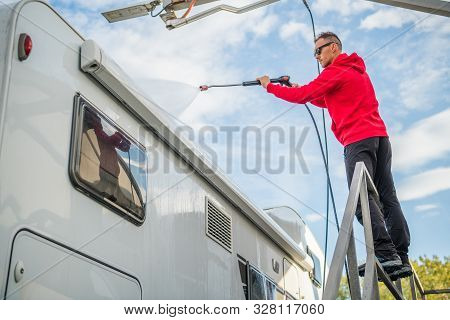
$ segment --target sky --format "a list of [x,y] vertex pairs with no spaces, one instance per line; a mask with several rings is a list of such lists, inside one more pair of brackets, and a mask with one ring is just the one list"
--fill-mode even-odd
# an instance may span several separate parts
[[[134,80],[146,94],[172,115],[175,122],[193,127],[197,141],[203,128],[216,128],[217,140],[206,135],[203,143],[216,153],[219,166],[242,191],[260,208],[288,205],[301,213],[323,249],[325,236],[326,206],[326,177],[316,134],[305,107],[281,101],[268,94],[260,87],[214,89],[201,93],[195,88],[203,84],[239,83],[266,74],[274,77],[289,74],[293,82],[304,84],[317,77],[317,66],[312,54],[313,38],[309,15],[301,1],[285,0],[243,15],[220,13],[169,32],[160,18],[147,16],[110,25],[99,13],[131,4],[129,0],[50,0],[51,4],[87,39],[94,39]],[[387,6],[362,0],[309,0],[318,32],[331,31],[339,34],[346,53],[356,52],[364,58],[380,104],[380,112],[387,126],[393,149],[393,173],[399,198],[411,232],[410,258],[437,255],[441,257],[450,255],[450,60],[449,55],[450,19]],[[326,112],[326,118],[331,179],[334,190],[338,215],[341,220],[348,193],[342,147],[330,131],[330,119]],[[280,156],[292,157],[292,140],[300,145],[301,155],[283,169],[273,173],[267,166],[258,167],[258,158],[265,164],[276,164]],[[329,212],[329,260],[338,235],[332,211]],[[241,6],[256,0],[228,0],[194,8],[191,15],[220,3]],[[358,260],[364,260],[362,228],[355,223]],[[312,110],[322,132],[322,111],[312,106]],[[256,132],[262,131],[263,142],[257,143]]]

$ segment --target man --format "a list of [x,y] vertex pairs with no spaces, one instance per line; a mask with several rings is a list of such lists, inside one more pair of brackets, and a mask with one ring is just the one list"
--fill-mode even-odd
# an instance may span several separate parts
[[[339,142],[343,143],[348,185],[350,186],[356,162],[363,161],[379,193],[382,208],[379,207],[373,197],[369,195],[369,202],[375,250],[375,254],[385,270],[393,280],[411,275],[411,268],[408,261],[408,249],[410,242],[410,236],[408,226],[397,198],[391,171],[391,159],[392,155],[390,143],[385,125],[378,111],[378,102],[370,79],[367,73],[363,59],[355,53],[348,55],[342,52],[342,44],[337,35],[331,32],[325,32],[320,34],[315,40],[315,48],[314,55],[324,69],[318,77],[308,84],[303,86],[295,85],[291,88],[270,83],[268,75],[258,78],[262,85],[267,91],[284,100],[295,103],[303,104],[309,102],[321,108],[327,108],[332,120],[331,128]],[[358,221],[362,224],[362,214],[359,206],[356,214]],[[364,266],[360,266],[360,274],[364,274]]]

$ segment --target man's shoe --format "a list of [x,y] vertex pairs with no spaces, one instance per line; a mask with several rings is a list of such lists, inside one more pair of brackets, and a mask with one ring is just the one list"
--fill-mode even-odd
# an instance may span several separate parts
[[409,262],[408,256],[401,256],[402,264],[401,268],[395,271],[388,275],[390,276],[392,281],[396,281],[398,279],[404,278],[408,277],[412,275],[412,270],[411,266]]
[[[402,265],[403,267],[402,261],[398,255],[395,255],[395,256],[387,258],[377,258],[384,270],[390,277],[393,272],[394,272],[401,269]],[[359,266],[358,267],[358,272],[360,277],[364,277],[365,271],[365,263]]]

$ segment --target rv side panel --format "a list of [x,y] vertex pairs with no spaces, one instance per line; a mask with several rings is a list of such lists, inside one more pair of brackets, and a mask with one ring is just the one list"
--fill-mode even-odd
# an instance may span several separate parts
[[[57,286],[76,285],[70,275],[70,268],[82,265],[84,269],[102,276],[101,269],[106,271],[105,276],[93,277],[89,285],[93,287],[97,284],[107,287],[119,277],[126,278],[131,298],[135,298],[139,288],[144,299],[245,299],[238,259],[238,255],[277,284],[280,288],[284,288],[283,261],[291,263],[301,279],[309,276],[288,258],[286,253],[202,177],[188,166],[163,142],[127,111],[121,103],[88,75],[80,71],[80,47],[84,40],[45,3],[28,1],[22,7],[14,29],[14,44],[23,31],[33,38],[33,51],[26,61],[18,61],[16,45],[6,50],[13,50],[7,103],[4,107],[4,121],[0,124],[4,134],[0,154],[0,244],[0,292],[7,298],[23,298],[19,291],[27,287],[39,285],[43,292],[62,293],[68,298],[81,298],[83,289],[67,292]],[[69,175],[74,98],[80,95],[146,148],[149,161],[146,218],[142,225],[134,224],[74,187]],[[207,220],[205,202],[208,197],[232,219],[232,249],[228,250],[207,235]],[[67,260],[67,278],[60,282],[46,282],[58,269],[58,258],[61,252],[75,252],[77,259]],[[17,281],[13,273],[20,262],[25,263],[24,270],[28,280],[24,282]],[[24,245],[30,237],[14,242],[15,237],[25,232],[33,234],[32,250],[25,250]],[[118,298],[112,289],[101,292],[104,298]],[[300,288],[299,297],[315,298],[304,294]],[[44,269],[37,262],[49,263]],[[14,285],[15,290],[9,294]]]

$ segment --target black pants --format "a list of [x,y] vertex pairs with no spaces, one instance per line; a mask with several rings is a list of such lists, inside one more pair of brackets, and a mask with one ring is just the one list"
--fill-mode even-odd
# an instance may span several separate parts
[[[390,142],[388,137],[373,137],[347,145],[344,149],[345,162],[348,184],[350,186],[354,171],[357,162],[363,161],[376,187],[380,197],[382,208],[379,207],[373,197],[369,193],[369,203],[374,242],[375,249],[375,253],[378,258],[389,258],[396,252],[401,256],[405,257],[407,255],[410,242],[410,235],[408,226],[397,197],[391,170],[391,166],[392,152]],[[362,223],[362,213],[359,204],[356,215],[359,222]]]

